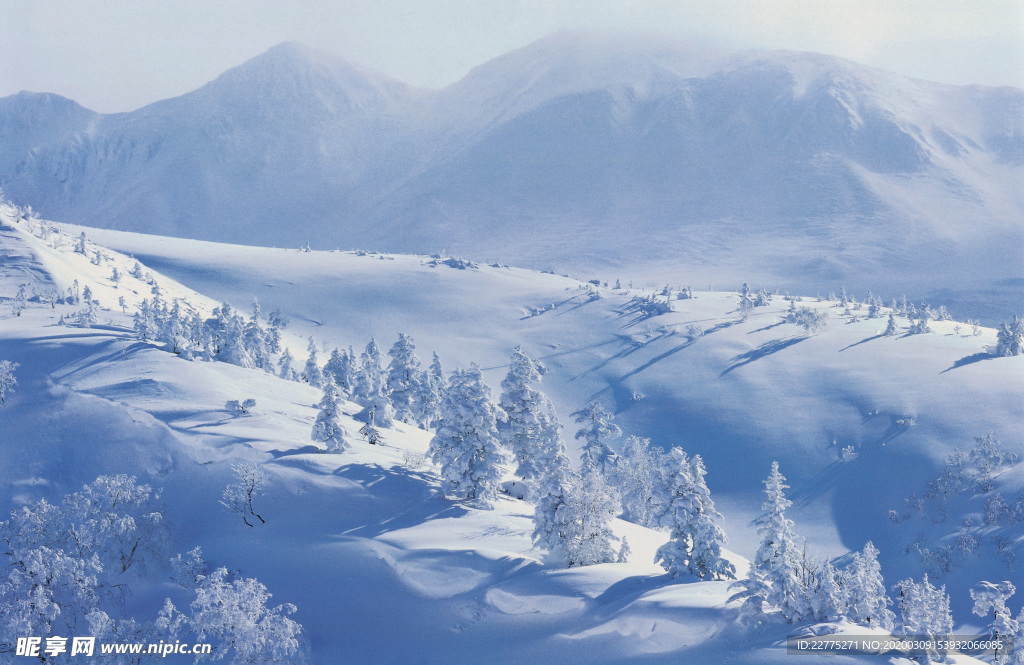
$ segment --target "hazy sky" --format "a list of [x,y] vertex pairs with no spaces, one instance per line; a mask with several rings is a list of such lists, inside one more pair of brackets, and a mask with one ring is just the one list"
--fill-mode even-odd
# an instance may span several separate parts
[[22,90],[59,93],[95,110],[107,112],[133,109],[155,100],[183,94],[282,41],[294,40],[329,51],[412,84],[438,88],[458,79],[475,65],[561,29],[616,29],[657,30],[671,35],[716,37],[745,45],[825,52],[925,79],[948,82],[1024,86],[1024,0],[430,0],[159,0],[1,0],[0,5],[0,97]]

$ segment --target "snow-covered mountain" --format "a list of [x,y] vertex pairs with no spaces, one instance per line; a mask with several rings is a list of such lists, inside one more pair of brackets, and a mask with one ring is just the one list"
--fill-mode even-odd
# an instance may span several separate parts
[[[726,583],[669,578],[652,558],[667,534],[618,519],[613,530],[630,541],[629,562],[562,569],[531,543],[533,505],[505,496],[490,510],[440,497],[437,466],[422,458],[432,433],[402,423],[383,431],[385,446],[371,446],[357,436],[359,404],[344,402],[339,419],[353,440],[345,453],[326,453],[309,438],[321,391],[253,369],[177,356],[161,343],[139,340],[130,328],[133,311],[155,292],[207,316],[221,300],[244,312],[253,297],[293,319],[283,341],[301,365],[308,335],[316,336],[320,349],[361,347],[374,335],[385,350],[399,331],[412,334],[424,359],[435,349],[448,369],[478,362],[495,392],[506,372],[510,351],[517,343],[548,366],[541,387],[551,396],[575,460],[570,413],[595,398],[613,412],[626,434],[650,437],[659,449],[677,445],[702,456],[740,576],[759,542],[751,520],[761,512],[763,480],[774,458],[790,481],[791,517],[817,557],[845,558],[871,540],[879,548],[886,584],[927,571],[950,592],[958,631],[979,632],[987,623],[971,615],[970,585],[1014,578],[1012,554],[1021,554],[1023,465],[995,465],[987,492],[974,491],[976,459],[945,464],[959,446],[969,452],[990,431],[1009,452],[1021,452],[1023,357],[993,358],[994,331],[948,320],[930,321],[932,332],[909,335],[907,318],[896,315],[897,334],[884,336],[888,307],[869,319],[867,307],[808,298],[792,304],[828,315],[826,327],[812,334],[784,320],[790,304],[778,296],[742,316],[735,293],[694,289],[692,298],[674,299],[637,289],[607,287],[553,274],[410,255],[270,249],[66,227],[63,232],[5,205],[0,211],[0,359],[17,362],[18,385],[0,410],[0,516],[44,498],[53,503],[103,474],[126,473],[161,489],[174,553],[201,546],[209,563],[259,578],[280,603],[295,602],[315,662],[497,661],[628,662],[782,662],[789,659],[779,641],[799,627],[771,621],[761,629],[739,623]],[[251,528],[217,503],[238,461],[256,462],[268,477],[256,507],[267,522]],[[165,597],[187,608],[187,592],[158,574],[145,578],[123,611],[152,620]],[[87,286],[96,302],[92,327],[77,326],[83,303],[55,302],[54,294],[83,293]],[[246,416],[231,412],[224,402],[249,398],[257,403]],[[842,623],[814,629],[863,633],[866,628]],[[967,485],[955,490],[950,469],[959,468]],[[996,493],[1009,507],[988,517]],[[27,303],[17,312],[17,291],[24,284]]]
[[912,80],[831,57],[806,53],[731,51],[703,44],[561,33],[482,65],[445,90],[416,90],[323,53],[292,44],[281,45],[227,73],[197,91],[129,113],[100,116],[54,95],[20,94],[0,100],[0,187],[52,218],[106,228],[263,245],[366,248],[411,252],[449,251],[537,268],[615,268],[634,277],[665,277],[716,285],[741,279],[810,293],[846,286],[927,296],[943,289],[946,302],[991,320],[1020,302],[1024,256],[1024,91],[1010,88],[957,87]]

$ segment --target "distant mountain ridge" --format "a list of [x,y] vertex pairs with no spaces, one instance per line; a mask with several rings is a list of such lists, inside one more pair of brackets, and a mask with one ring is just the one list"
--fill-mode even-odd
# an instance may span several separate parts
[[318,50],[291,43],[279,45],[186,95],[122,114],[98,115],[58,96],[23,93],[0,100],[0,186],[15,201],[31,204],[47,217],[101,227],[251,244],[362,247],[395,251],[449,251],[540,268],[641,270],[645,263],[678,264],[680,279],[750,279],[793,288],[837,285],[930,292],[942,288],[983,290],[1024,275],[1024,91],[1011,88],[958,87],[912,80],[829,56],[786,52],[730,51],[699,45],[563,32],[483,64],[443,91],[418,90]]

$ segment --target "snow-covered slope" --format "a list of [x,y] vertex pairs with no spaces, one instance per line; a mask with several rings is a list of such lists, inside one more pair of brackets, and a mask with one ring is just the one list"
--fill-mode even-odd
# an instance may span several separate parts
[[418,91],[300,45],[284,44],[226,73],[198,91],[126,114],[100,116],[54,96],[23,94],[0,100],[0,187],[52,218],[102,227],[251,244],[432,252],[440,249],[537,268],[617,269],[635,276],[718,284],[739,277],[812,294],[830,284],[927,296],[940,289],[968,315],[992,318],[1000,301],[1021,299],[1024,201],[1021,197],[1024,92],[1010,88],[955,87],[916,81],[813,53],[727,51],[706,44],[562,33],[486,63],[443,91]]
[[[931,323],[934,333],[906,336],[907,321],[899,317],[901,335],[884,337],[885,319],[845,316],[842,307],[810,298],[799,304],[828,312],[829,326],[810,336],[793,324],[779,323],[789,305],[780,296],[741,322],[735,293],[694,290],[694,299],[673,301],[671,313],[646,317],[629,305],[637,290],[596,287],[565,277],[487,265],[461,270],[429,257],[269,249],[201,243],[91,230],[87,234],[142,259],[146,265],[212,297],[242,306],[256,296],[266,311],[280,307],[292,320],[292,334],[315,336],[327,348],[352,345],[359,349],[373,336],[386,349],[399,331],[413,335],[424,357],[436,349],[449,369],[478,361],[493,388],[502,379],[510,350],[519,343],[550,367],[543,383],[562,419],[592,398],[613,409],[625,432],[650,437],[660,447],[679,445],[707,460],[710,486],[725,517],[733,548],[749,556],[758,544],[749,522],[760,511],[760,484],[772,459],[778,459],[792,486],[798,529],[820,553],[833,556],[861,548],[869,538],[879,546],[889,579],[920,573],[921,561],[911,546],[923,534],[931,550],[952,542],[963,515],[982,525],[985,496],[969,496],[945,507],[949,514],[934,524],[923,514],[896,524],[888,511],[904,512],[906,497],[922,493],[956,447],[972,448],[975,439],[991,431],[1009,447],[1019,451],[1024,385],[1021,358],[989,358],[983,349],[994,342],[994,331],[951,321]],[[1008,574],[985,526],[981,557],[960,562],[946,578],[959,616],[966,620],[970,602],[965,589],[980,576]],[[1000,476],[1002,492],[1011,504],[1024,486],[1018,469]],[[685,333],[689,325],[702,327],[705,336],[692,342]],[[841,450],[851,446],[857,459],[844,459]],[[1005,531],[1019,536],[1019,524]]]

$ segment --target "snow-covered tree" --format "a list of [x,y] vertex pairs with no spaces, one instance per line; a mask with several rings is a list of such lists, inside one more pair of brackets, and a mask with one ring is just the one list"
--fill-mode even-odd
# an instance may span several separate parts
[[285,348],[279,360],[279,371],[278,375],[285,380],[295,380],[296,376],[292,364],[294,361],[289,349]]
[[362,355],[362,360],[357,383],[357,392],[358,400],[363,404],[364,409],[359,416],[364,422],[368,422],[369,414],[373,411],[376,425],[386,428],[393,426],[394,410],[387,392],[385,371],[382,363],[383,359],[381,352],[374,339],[371,339]]
[[618,508],[619,499],[600,473],[592,468],[585,470],[582,476],[564,467],[551,476],[557,484],[558,490],[545,494],[536,506],[534,539],[536,544],[548,550],[551,558],[569,567],[615,562],[619,557],[614,544],[618,540],[610,528]]
[[[272,596],[264,585],[254,578],[236,577],[222,567],[207,575],[196,589],[196,596],[190,606],[191,613],[186,624],[198,643],[212,642],[217,646],[213,659],[221,659],[233,652],[233,663],[277,663],[298,662],[301,649],[299,639],[302,629],[300,625],[288,617],[297,611],[296,606],[288,603],[271,607],[267,605]],[[168,599],[163,616],[174,616],[175,610]],[[172,630],[168,638],[177,639],[181,636]],[[176,625],[171,620],[164,625]]]
[[528,495],[535,496],[536,483],[554,467],[566,464],[565,446],[560,434],[561,426],[558,422],[551,404],[547,397],[532,386],[541,380],[542,366],[527,355],[520,347],[516,347],[512,355],[508,373],[501,383],[502,391],[498,404],[506,414],[508,419],[499,423],[498,430],[503,444],[512,453],[517,465],[516,474],[525,481],[529,488]]
[[823,622],[832,622],[846,616],[848,606],[845,587],[846,579],[845,571],[838,569],[829,561],[825,561],[820,569],[814,603],[816,619]]
[[687,573],[701,579],[734,578],[735,568],[721,556],[721,546],[725,541],[725,534],[714,520],[722,518],[715,508],[705,481],[706,470],[700,457],[696,456],[691,460],[681,448],[676,447],[671,450],[664,461],[660,501],[655,516],[656,522],[669,530],[669,541],[657,551],[655,562],[660,563],[674,578]]
[[581,454],[581,473],[585,473],[588,468],[595,468],[606,478],[610,478],[615,471],[616,461],[616,455],[608,444],[608,440],[619,436],[623,433],[620,428],[611,421],[615,418],[609,413],[597,402],[592,402],[585,407],[571,414],[577,424],[583,425],[575,434],[575,439],[583,439],[583,448]]
[[339,395],[342,399],[348,399],[352,397],[355,389],[356,374],[355,359],[351,349],[347,351],[335,348],[324,368],[324,374],[330,376],[334,381],[337,387]]
[[308,355],[301,377],[305,382],[314,387],[321,388],[324,380],[323,375],[318,363],[316,341],[311,335],[308,339],[307,351]]
[[8,394],[15,392],[14,387],[18,384],[14,372],[19,367],[19,363],[14,363],[8,360],[0,360],[0,405],[5,404]]
[[[974,604],[972,610],[975,615],[982,617],[991,616],[992,620],[988,626],[993,639],[1001,640],[1010,647],[1022,629],[1018,620],[1014,619],[1005,602],[1015,593],[1015,586],[1009,581],[994,583],[983,581],[971,588],[970,594]],[[997,653],[995,663],[1009,663],[1011,649],[1007,648]]]
[[84,231],[80,234],[75,247],[75,252],[83,255],[87,255],[86,242],[86,235]]
[[892,602],[887,595],[878,560],[878,551],[869,540],[862,551],[855,554],[849,568],[846,585],[848,618],[852,622],[874,628],[893,630],[895,615],[887,608]]
[[344,452],[349,446],[345,429],[338,421],[338,405],[339,397],[337,389],[331,377],[327,377],[323,383],[323,397],[316,406],[318,413],[311,432],[311,439],[315,442],[324,444],[326,452]]
[[792,530],[793,524],[785,515],[785,510],[793,504],[785,496],[785,477],[780,473],[778,463],[773,461],[770,475],[765,481],[765,501],[762,505],[763,513],[755,522],[758,533],[762,536],[762,540],[749,569],[747,577],[732,585],[741,590],[731,598],[744,601],[743,610],[745,614],[764,614],[771,608],[777,608],[788,622],[800,621],[811,616],[811,608],[806,606],[803,590],[798,577],[799,555]]
[[897,334],[899,330],[895,320],[895,316],[893,311],[890,311],[886,328],[883,333],[884,336],[893,336]]
[[231,466],[236,480],[227,486],[223,492],[220,502],[227,511],[239,514],[246,525],[252,527],[253,525],[249,518],[254,517],[262,523],[266,522],[254,509],[253,502],[255,498],[263,494],[266,475],[255,463],[244,462]]
[[12,301],[11,308],[12,313],[17,317],[20,317],[21,313],[25,310],[27,305],[26,294],[26,289],[25,285],[20,285],[16,294]]
[[1015,356],[1024,354],[1024,320],[1015,315],[1013,319],[1010,323],[1003,322],[997,330],[997,340],[996,355],[1001,356]]
[[[917,582],[910,578],[899,581],[892,589],[898,593],[897,604],[900,610],[898,625],[900,634],[925,637],[935,639],[951,636],[953,624],[949,598],[944,586],[937,588],[929,582],[928,574],[924,574],[922,581]],[[924,655],[924,662],[931,663],[935,657],[944,656],[945,652],[935,651]]]
[[441,487],[444,494],[453,498],[474,500],[485,507],[497,497],[499,482],[510,456],[501,443],[497,429],[497,422],[505,418],[504,412],[492,402],[490,389],[485,385],[480,368],[473,364],[469,369],[453,371],[440,406],[440,416],[435,435],[429,444],[429,454],[432,460],[441,466]]
[[389,364],[385,380],[386,390],[395,413],[394,418],[406,423],[417,424],[422,423],[422,410],[420,404],[425,380],[419,359],[416,354],[413,339],[405,333],[399,333],[399,337],[387,354],[392,358]]
[[441,398],[446,386],[443,368],[439,357],[435,351],[432,358],[432,362],[429,368],[424,374],[423,391],[419,399],[424,427],[432,427],[439,415],[439,409]]
[[661,480],[661,463],[659,451],[651,448],[649,439],[631,436],[626,439],[619,461],[617,476],[622,498],[623,518],[643,526],[654,526],[654,515],[657,505],[657,490]]

